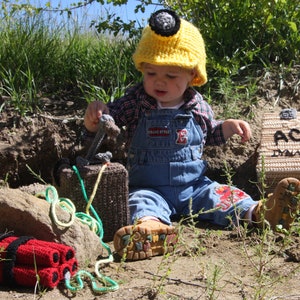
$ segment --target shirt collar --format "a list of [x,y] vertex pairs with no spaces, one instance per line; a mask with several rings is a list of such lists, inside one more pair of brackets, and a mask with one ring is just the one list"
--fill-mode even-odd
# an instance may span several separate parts
[[[150,96],[146,93],[142,82],[137,85],[136,94],[137,98],[141,100],[141,106],[146,110],[150,110],[157,109],[158,107],[156,99]],[[196,98],[197,92],[194,88],[190,87],[184,92],[183,99],[184,97],[184,101],[183,106],[179,107],[187,111],[191,111],[197,104],[197,102],[198,102]]]

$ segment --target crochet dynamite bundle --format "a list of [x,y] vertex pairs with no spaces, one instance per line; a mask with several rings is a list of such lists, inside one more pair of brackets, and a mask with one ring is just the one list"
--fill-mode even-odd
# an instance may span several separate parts
[[71,276],[75,274],[78,267],[78,263],[75,257],[75,252],[72,247],[59,243],[40,240],[27,236],[16,237],[9,234],[0,234],[0,284],[11,285],[17,285],[29,287],[34,287],[38,280],[39,284],[44,287],[53,288],[63,279],[68,271]]

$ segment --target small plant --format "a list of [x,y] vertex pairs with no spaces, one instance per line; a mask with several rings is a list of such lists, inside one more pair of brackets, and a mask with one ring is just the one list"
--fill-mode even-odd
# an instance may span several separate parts
[[40,174],[38,174],[31,169],[29,165],[26,164],[27,169],[31,172],[30,173],[34,175],[34,177],[44,184],[46,184],[48,183],[44,180],[43,179]]
[[162,259],[159,264],[157,269],[156,274],[153,274],[153,282],[152,286],[150,290],[152,291],[152,295],[161,295],[165,293],[164,291],[164,287],[170,276],[174,263],[178,257],[169,253],[167,253],[162,256]]
[[[206,291],[208,299],[211,300],[218,299],[220,294],[222,290],[222,288],[218,287],[219,282],[222,277],[222,270],[223,270],[220,266],[216,265],[213,265],[213,270],[211,275],[212,276],[207,279],[207,289]],[[215,294],[218,293],[218,295]]]
[[8,187],[8,179],[9,175],[7,174],[6,174],[4,179],[2,179],[4,180],[0,179],[0,188],[7,187]]
[[89,103],[95,100],[100,100],[104,102],[105,103],[112,102],[116,99],[120,97],[125,94],[124,93],[126,88],[122,86],[120,87],[116,87],[112,90],[109,89],[108,91],[101,87],[91,84],[78,83],[79,87],[81,90],[84,96],[86,102]]
[[242,112],[244,117],[248,117],[249,119],[253,117],[253,109],[256,103],[257,79],[249,77],[250,78],[237,79],[233,79],[233,77],[227,76],[229,77],[220,78],[215,94],[215,99],[222,102],[222,110],[219,115],[224,119],[233,118],[240,118]]
[[0,72],[0,75],[4,84],[0,89],[1,93],[9,97],[8,104],[11,106],[23,116],[28,112],[32,112],[34,109],[38,107],[38,99],[37,92],[34,79],[30,70],[28,68],[27,73],[20,71],[19,77],[23,79],[25,85],[26,85],[22,91],[15,82],[18,76],[12,74],[11,70]]

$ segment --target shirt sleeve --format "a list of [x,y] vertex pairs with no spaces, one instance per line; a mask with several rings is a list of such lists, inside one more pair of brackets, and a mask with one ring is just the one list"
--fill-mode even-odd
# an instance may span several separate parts
[[117,99],[114,101],[107,104],[109,111],[110,114],[113,118],[116,124],[116,125],[120,127],[125,126],[139,118],[136,115],[138,111],[137,109],[138,103],[137,91],[140,85],[136,85],[128,90],[121,98]]
[[196,102],[193,110],[196,118],[202,129],[206,138],[205,145],[220,145],[226,142],[223,132],[222,125],[224,121],[222,120],[215,120],[214,113],[211,107],[202,97],[198,92],[195,97]]
[[225,143],[226,143],[226,141],[224,137],[222,127],[223,121],[216,121],[216,120],[210,125],[212,125],[210,130],[208,132],[206,145],[221,145]]

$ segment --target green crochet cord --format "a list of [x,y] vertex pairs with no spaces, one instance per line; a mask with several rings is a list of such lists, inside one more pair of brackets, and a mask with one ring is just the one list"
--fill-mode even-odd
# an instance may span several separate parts
[[[104,233],[103,226],[102,222],[92,205],[90,205],[90,209],[98,223],[99,231],[98,229],[98,234],[100,238],[101,243],[108,253],[108,255],[112,255],[111,250],[107,244],[103,242],[103,237]],[[86,191],[83,180],[81,177],[79,172],[76,166],[74,165],[72,168],[77,176],[79,180],[84,198],[87,203],[89,203],[89,199],[88,199]],[[89,215],[82,213],[76,213],[80,216],[86,216],[89,220]]]
[[[76,215],[76,213],[75,215],[76,209],[74,205],[69,199],[65,198],[59,198],[57,191],[53,186],[51,186],[46,188],[45,195],[46,201],[51,204],[50,205],[51,215],[57,225],[64,227],[68,227],[72,225],[74,223]],[[70,213],[70,221],[66,223],[59,220],[58,220],[56,212],[56,206],[60,207],[64,210]]]
[[[72,285],[70,273],[65,274],[65,282],[66,288],[73,292],[79,291],[84,286],[82,278],[86,277],[90,279],[92,284],[92,290],[96,293],[104,293],[112,291],[116,291],[119,287],[118,283],[108,277],[101,274],[99,270],[99,265],[103,263],[113,262],[113,256],[110,248],[103,240],[104,231],[102,222],[97,213],[91,204],[92,199],[88,200],[84,183],[76,166],[72,166],[73,169],[79,180],[84,198],[92,212],[95,218],[92,217],[88,214],[81,212],[76,213],[76,209],[73,203],[68,198],[59,198],[57,191],[53,186],[47,187],[45,194],[46,201],[50,203],[51,207],[51,214],[56,224],[66,227],[71,226],[76,217],[84,224],[88,225],[90,229],[98,235],[99,235],[100,241],[102,245],[108,252],[108,257],[97,261],[95,265],[95,272],[98,279],[94,278],[89,272],[82,270],[78,271],[72,279],[72,281],[76,280],[75,286]],[[70,213],[71,217],[70,221],[66,223],[59,221],[56,214],[55,206],[58,206]],[[101,281],[104,287],[98,287],[97,283],[97,279]]]
[[118,283],[106,276],[103,276],[99,271],[99,267],[100,263],[105,263],[113,261],[113,256],[110,248],[107,244],[103,242],[103,237],[104,233],[103,226],[102,222],[97,213],[91,204],[89,199],[88,199],[84,183],[76,166],[74,164],[72,167],[79,180],[84,198],[87,203],[89,208],[92,212],[95,218],[94,220],[89,214],[82,213],[76,213],[76,215],[82,222],[86,224],[95,232],[99,235],[100,241],[103,247],[107,250],[108,254],[108,258],[99,260],[95,266],[95,272],[98,278],[102,281],[105,286],[101,288],[97,287],[95,279],[91,274],[85,271],[79,271],[74,277],[78,283],[77,287],[72,287],[69,279],[66,276],[66,287],[72,291],[76,291],[83,288],[83,283],[81,277],[86,276],[90,278],[92,282],[92,288],[94,292],[98,292],[103,293],[117,290],[119,287]]
[[[117,283],[110,278],[102,275],[99,279],[103,282],[104,287],[99,287],[96,280],[89,272],[82,270],[77,272],[75,276],[72,278],[76,280],[77,284],[76,286],[72,286],[70,282],[70,273],[67,273],[65,279],[66,283],[66,287],[72,292],[76,292],[84,288],[83,278],[89,278],[91,281],[92,286],[92,290],[96,293],[105,293],[113,291],[116,291],[119,287]],[[108,287],[107,284],[111,284]]]

